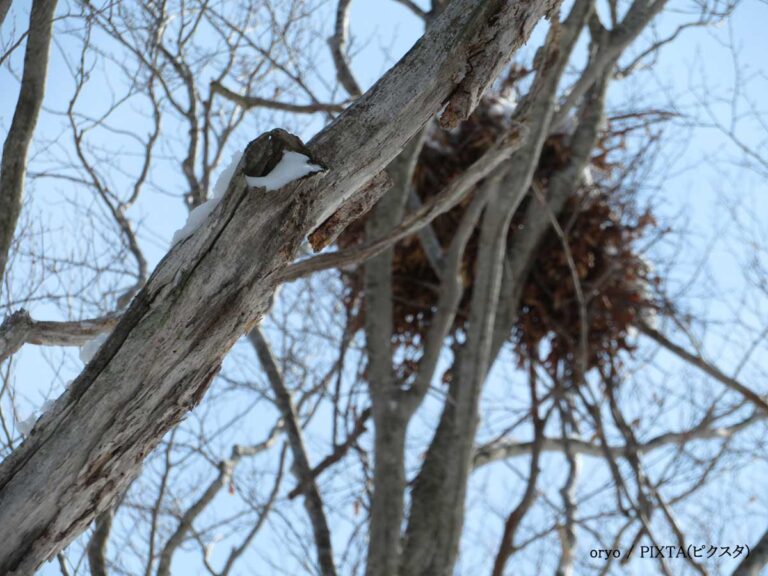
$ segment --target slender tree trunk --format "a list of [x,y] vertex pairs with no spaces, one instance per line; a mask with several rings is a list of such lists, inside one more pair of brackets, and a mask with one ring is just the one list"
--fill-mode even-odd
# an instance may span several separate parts
[[110,535],[113,518],[113,512],[111,509],[102,513],[96,518],[93,536],[88,544],[87,549],[88,565],[92,576],[108,576],[106,557],[108,540]]
[[[394,249],[390,248],[364,264],[365,329],[368,355],[368,378],[372,401],[375,427],[375,447],[374,478],[366,571],[367,576],[387,576],[396,572],[400,557],[400,538],[403,510],[405,483],[404,461],[406,432],[410,415],[400,401],[400,388],[393,370],[392,345],[393,319],[392,264]],[[366,226],[366,241],[374,241],[384,236],[402,221],[410,189],[413,170],[423,142],[423,133],[414,137],[387,169],[393,187],[379,202],[371,213]]]
[[375,465],[368,554],[366,572],[367,576],[386,576],[396,574],[401,553],[401,531],[404,507],[405,475],[404,460],[407,423],[403,418],[396,406],[388,410],[385,405],[379,414],[374,413],[375,427]]
[[464,501],[473,452],[480,394],[496,350],[496,323],[500,288],[504,274],[507,238],[510,221],[530,185],[552,117],[559,79],[592,8],[591,0],[576,1],[565,23],[554,22],[550,30],[546,45],[538,59],[538,70],[529,94],[522,104],[522,119],[527,121],[532,131],[524,147],[512,157],[497,178],[497,195],[486,208],[482,225],[470,307],[469,326],[466,343],[459,349],[454,370],[455,374],[440,422],[412,492],[412,505],[406,535],[402,566],[403,576],[418,576],[424,574],[450,576],[456,559],[464,516]]
[[[28,152],[44,96],[56,0],[35,0],[32,4],[25,56],[19,95],[11,126],[4,144],[0,166],[0,287],[8,264],[9,253],[17,223],[21,210]],[[0,0],[0,25],[10,5],[10,1]]]
[[449,394],[439,426],[413,490],[413,504],[410,517],[403,560],[403,575],[432,574],[436,576],[448,576],[452,573],[463,523],[463,506],[474,443],[474,435],[478,420],[477,410],[480,387],[471,384],[485,378],[493,330],[493,317],[497,306],[505,249],[507,231],[512,210],[508,202],[497,197],[488,203],[481,228],[480,245],[489,247],[478,261],[472,295],[470,323],[467,338],[468,347],[462,351],[457,376],[450,386]]

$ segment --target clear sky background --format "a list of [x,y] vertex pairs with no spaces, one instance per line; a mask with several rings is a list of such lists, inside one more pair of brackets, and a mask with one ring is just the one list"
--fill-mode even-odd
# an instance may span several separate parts
[[[768,214],[768,186],[763,176],[739,166],[740,156],[731,142],[717,130],[703,128],[694,130],[673,124],[666,132],[670,142],[646,193],[654,198],[658,214],[688,228],[683,245],[657,247],[661,258],[675,250],[679,261],[670,278],[671,287],[688,281],[701,255],[714,239],[739,235],[725,214],[733,209],[764,223]],[[652,74],[642,74],[642,81],[614,82],[610,102],[620,106],[628,98],[653,103],[703,120],[707,117],[698,100],[704,95],[723,101],[714,107],[718,120],[728,123],[733,112],[728,103],[735,85],[765,113],[768,107],[765,97],[768,87],[768,4],[757,0],[747,0],[726,25],[716,29],[691,29],[663,50]],[[422,33],[421,22],[399,4],[386,0],[353,0],[351,11],[354,57],[351,65],[361,85],[367,88],[404,53]],[[159,166],[153,175],[158,187],[148,190],[129,216],[142,222],[139,236],[151,269],[168,250],[171,234],[187,220],[182,197],[185,186],[179,173]],[[16,401],[23,418],[46,398],[57,396],[82,367],[75,350],[48,350],[27,346],[17,356],[15,378],[20,394]],[[71,221],[71,203],[97,203],[88,193],[57,181],[41,178],[29,184],[26,215],[42,219],[61,231],[57,247],[77,243],[84,223]],[[30,169],[41,169],[37,161],[60,138],[68,138],[56,113],[65,105],[58,100],[61,91],[72,84],[65,56],[74,57],[67,37],[61,37],[53,52],[44,111],[33,148]],[[733,241],[717,243],[700,281],[702,294],[716,288],[719,293],[738,295],[744,286],[741,271],[748,257]],[[500,513],[516,501],[520,486],[506,481],[489,482],[485,473],[472,480],[474,489],[485,494]],[[768,512],[763,499],[754,509],[745,511],[738,527],[724,536],[739,540],[768,528]],[[17,95],[16,84],[5,69],[0,74],[0,132],[7,130]],[[482,545],[482,525],[489,517],[475,516],[468,519],[468,530],[475,545],[463,560],[462,573],[471,574],[472,555],[484,555],[497,544],[495,540]],[[705,341],[710,357],[726,368],[737,363],[739,348],[718,339]],[[745,119],[736,124],[739,136],[756,147],[766,144],[766,129]],[[4,39],[13,26],[24,29],[29,0],[16,0],[3,30]],[[728,321],[736,303],[725,300],[707,303],[707,315],[714,321]],[[320,126],[319,119],[286,119],[286,125],[308,140]],[[174,563],[174,575],[198,574],[196,551],[188,563],[181,554]],[[746,471],[739,487],[747,492],[765,484],[758,468]],[[56,319],[62,314],[59,309],[34,302],[28,307],[35,318]],[[256,555],[242,564],[237,574],[270,574]],[[329,35],[333,2],[328,2],[317,18],[319,34]],[[671,14],[658,19],[658,34],[671,30],[681,17]],[[489,399],[506,388],[503,367],[488,392]],[[522,51],[527,57],[538,45],[543,29],[540,25],[532,41]],[[97,107],[105,95],[92,90],[83,99]],[[756,310],[744,319],[757,324],[766,317],[763,310]],[[633,563],[627,573],[644,574],[649,565]],[[260,437],[264,429],[256,418],[251,441]],[[143,110],[125,116],[126,123],[141,121]],[[737,73],[729,44],[736,45],[740,69]],[[47,565],[39,573],[45,575],[59,574],[56,566]],[[327,59],[318,73],[333,76]],[[637,54],[647,43],[639,41],[629,54]],[[423,421],[436,406],[425,406]],[[23,52],[15,52],[16,71]],[[754,359],[755,364],[766,364],[763,356]],[[262,422],[269,422],[272,413],[269,409]],[[744,335],[730,334],[736,340]]]

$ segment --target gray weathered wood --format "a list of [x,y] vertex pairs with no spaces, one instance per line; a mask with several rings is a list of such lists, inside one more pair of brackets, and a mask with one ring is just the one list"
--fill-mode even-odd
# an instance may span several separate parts
[[34,321],[25,309],[21,309],[7,317],[0,325],[0,363],[15,353],[25,344],[30,344],[52,346],[81,346],[90,340],[115,326],[119,318],[118,314],[112,314],[85,320],[55,322],[49,321]]
[[[27,441],[0,465],[0,574],[27,574],[64,547],[113,501],[138,473],[144,458],[172,426],[200,401],[233,343],[260,320],[276,287],[278,273],[293,259],[303,238],[384,168],[429,118],[451,101],[451,122],[471,112],[471,106],[546,11],[550,11],[557,1],[454,0],[431,26],[425,35],[394,68],[306,147],[285,132],[274,131],[250,143],[223,200],[202,229],[176,247],[164,258],[97,354],[69,390],[37,424]],[[279,159],[283,148],[301,151],[329,169],[274,191],[248,190],[243,175],[265,175]]]

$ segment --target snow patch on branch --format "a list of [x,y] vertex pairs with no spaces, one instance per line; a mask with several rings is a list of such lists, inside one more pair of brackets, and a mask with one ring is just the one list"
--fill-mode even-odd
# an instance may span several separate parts
[[187,220],[184,226],[176,231],[173,236],[171,242],[172,247],[193,234],[207,219],[219,203],[226,191],[242,157],[242,151],[232,155],[231,161],[222,171],[218,177],[214,187],[212,198],[196,207],[189,214]]
[[230,162],[222,171],[218,177],[214,187],[213,198],[219,198],[223,197],[243,155],[242,151],[233,154]]
[[213,211],[220,202],[221,197],[215,197],[194,208],[188,215],[187,221],[183,227],[175,232],[171,241],[171,245],[174,246],[181,241],[189,237],[197,230]]
[[[17,430],[23,437],[27,437],[30,435],[36,424],[54,405],[57,401],[54,399],[46,399],[42,404],[39,409],[34,409],[27,418],[22,420],[17,417],[15,420],[15,425]],[[64,393],[67,395],[69,386],[72,382],[72,380],[66,381]]]
[[27,437],[31,432],[38,418],[36,410],[25,419],[16,421],[16,428],[22,436]]
[[[260,177],[245,176],[248,186],[264,188],[268,191],[276,190],[293,181],[315,172],[321,171],[323,167],[310,163],[308,157],[296,152],[286,151],[277,165],[266,176]],[[193,209],[189,214],[185,225],[174,233],[171,242],[172,247],[193,234],[208,218],[218,205],[227,190],[242,157],[242,153],[235,153],[229,165],[222,170],[215,184],[212,198]]]
[[106,332],[99,335],[89,341],[80,348],[79,356],[81,361],[85,364],[88,364],[98,351],[101,346],[107,339],[110,333]]
[[312,173],[323,170],[321,166],[309,163],[310,158],[302,154],[291,151],[284,151],[283,155],[280,161],[266,176],[260,177],[256,177],[246,176],[246,181],[250,187],[262,187],[269,191],[273,191],[281,188],[289,183]]

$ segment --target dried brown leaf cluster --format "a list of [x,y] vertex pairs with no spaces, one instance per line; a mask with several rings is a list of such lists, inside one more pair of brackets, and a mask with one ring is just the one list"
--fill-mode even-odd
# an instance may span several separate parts
[[[612,132],[609,126],[594,151],[591,170],[602,176],[589,185],[576,186],[557,219],[565,233],[585,299],[588,318],[588,368],[595,367],[620,351],[630,351],[632,347],[628,334],[640,315],[655,308],[650,292],[659,281],[637,249],[638,240],[657,225],[650,211],[637,212],[631,195],[619,194],[607,184],[613,171],[622,169],[608,160],[615,149],[624,147],[623,135]],[[572,367],[580,331],[580,308],[562,240],[552,228],[542,241],[523,289],[513,341],[521,363],[536,351],[544,351],[549,365]],[[422,202],[435,195],[483,154],[506,128],[492,97],[485,100],[472,116],[457,129],[450,131],[436,129],[427,137],[414,174],[413,186]],[[417,235],[396,244],[393,257],[394,344],[408,351],[418,352],[434,313],[438,298],[439,279],[424,251]],[[552,134],[544,144],[534,180],[545,193],[550,177],[567,164],[570,153],[566,134]],[[479,235],[476,231],[466,247],[462,269],[464,292],[452,332],[462,331],[467,320]],[[365,311],[362,305],[363,275],[361,268],[342,272],[347,289],[346,300],[352,332],[362,328]],[[432,227],[441,247],[447,247],[471,199],[471,193],[462,203],[433,222]],[[340,246],[347,247],[362,243],[366,221],[364,216],[348,228],[338,239]],[[510,227],[509,244],[511,251],[527,205],[538,200],[531,194],[524,201]],[[408,359],[419,354],[406,354],[402,371],[408,373]]]

